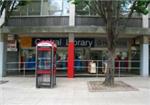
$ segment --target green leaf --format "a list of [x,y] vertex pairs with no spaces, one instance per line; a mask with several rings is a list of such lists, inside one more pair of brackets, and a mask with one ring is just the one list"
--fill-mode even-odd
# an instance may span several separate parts
[[149,13],[148,8],[149,3],[150,5],[150,0],[138,0],[136,6],[135,4],[134,10],[139,13],[141,13],[145,15]]

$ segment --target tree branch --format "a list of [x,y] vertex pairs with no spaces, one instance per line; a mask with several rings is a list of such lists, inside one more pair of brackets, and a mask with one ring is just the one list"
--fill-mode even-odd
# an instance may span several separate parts
[[[105,13],[105,7],[103,3],[101,3],[105,1],[99,1],[101,0],[96,1],[98,0],[94,0],[89,4],[87,5],[93,10],[97,12],[97,14],[103,18],[106,24],[107,21]],[[94,5],[94,6],[93,7],[93,5]]]
[[114,31],[115,29],[115,44],[117,39],[118,39],[119,32],[119,28],[120,14],[120,8],[121,4],[120,6],[121,2],[119,1],[117,1],[116,15],[116,17],[114,21],[115,25],[114,27],[115,27]]
[[96,4],[98,4],[101,15],[103,18],[104,20],[106,24],[107,22],[106,14],[105,5],[102,1],[98,1],[98,3]]

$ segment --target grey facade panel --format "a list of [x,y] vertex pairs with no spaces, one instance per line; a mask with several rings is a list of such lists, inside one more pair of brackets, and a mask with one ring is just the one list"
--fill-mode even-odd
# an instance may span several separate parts
[[67,16],[50,16],[48,17],[11,17],[8,22],[7,25],[8,26],[68,26],[69,22],[69,17]]
[[105,25],[103,19],[99,17],[93,17],[87,16],[89,17],[81,16],[76,16],[76,18],[75,22],[76,26],[86,26],[90,25],[97,26],[104,26]]
[[[11,17],[8,22],[7,26],[69,26],[69,17],[67,16],[47,16],[43,17],[43,16],[41,17]],[[98,17],[84,16],[76,16],[75,21],[75,25],[78,26],[104,26],[105,24],[102,18]],[[128,20],[126,19],[122,19],[120,20],[120,24],[123,25],[124,23],[128,23],[125,25],[128,27],[142,27],[142,18],[132,18]]]
[[[105,26],[105,24],[102,18],[98,17],[94,17],[86,16],[88,17],[84,16],[85,17],[81,16],[76,16],[76,24],[75,22],[76,26],[86,26],[90,25],[97,26]],[[126,23],[126,26],[129,27],[142,27],[142,18],[132,18],[128,20],[126,19],[120,19],[120,25],[122,25]]]
[[129,19],[128,20],[126,19],[121,19],[120,22],[122,25],[126,24],[126,27],[141,27],[142,29],[142,18],[133,18]]

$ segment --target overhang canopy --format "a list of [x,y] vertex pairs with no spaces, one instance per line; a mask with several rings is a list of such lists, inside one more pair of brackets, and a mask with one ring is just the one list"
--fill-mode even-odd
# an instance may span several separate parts
[[[68,26],[39,26],[41,27],[33,26],[26,26],[22,27],[5,27],[1,28],[1,32],[4,34],[20,34],[18,35],[23,34],[42,34],[47,33],[47,34],[51,33],[64,34],[69,33],[80,34],[78,35],[83,34],[83,36],[87,34],[98,35],[96,36],[106,35],[106,32],[105,27],[95,26],[70,26],[72,27]],[[135,28],[131,27],[133,28],[127,27],[129,28],[125,28],[125,29],[120,31],[120,33],[119,37],[134,37],[144,35],[150,35],[150,29],[148,28],[139,28],[133,27]]]

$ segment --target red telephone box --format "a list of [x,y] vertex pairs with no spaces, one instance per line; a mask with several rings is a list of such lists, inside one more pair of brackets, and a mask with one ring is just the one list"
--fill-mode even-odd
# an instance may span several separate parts
[[56,44],[52,41],[43,41],[39,42],[36,46],[36,86],[37,88],[44,87],[49,87],[51,88],[55,86],[56,84],[56,52],[57,48]]

